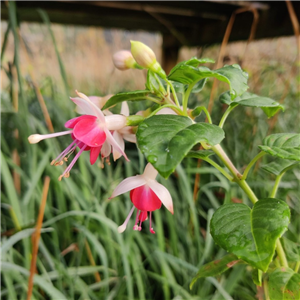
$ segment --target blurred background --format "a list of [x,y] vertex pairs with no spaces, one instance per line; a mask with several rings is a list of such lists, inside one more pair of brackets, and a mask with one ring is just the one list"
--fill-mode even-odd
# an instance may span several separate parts
[[[249,75],[249,91],[275,100],[283,104],[287,110],[268,120],[261,110],[241,107],[234,110],[225,125],[226,138],[222,145],[241,172],[256,154],[264,137],[271,133],[299,131],[299,2],[265,2],[206,1],[196,2],[132,2],[90,2],[54,1],[42,2],[1,2],[1,233],[2,239],[1,298],[10,299],[36,299],[264,299],[262,290],[253,284],[250,266],[238,265],[217,278],[200,279],[190,291],[189,284],[201,265],[224,256],[227,252],[215,245],[209,233],[209,221],[214,211],[225,202],[248,202],[247,198],[234,183],[230,183],[209,164],[186,158],[167,181],[158,176],[158,181],[165,185],[172,195],[175,209],[174,217],[164,208],[153,213],[155,235],[150,234],[146,224],[141,232],[132,231],[133,217],[123,235],[118,233],[117,227],[123,223],[131,207],[131,202],[128,194],[108,200],[114,188],[125,178],[143,172],[146,161],[134,144],[125,144],[130,163],[121,158],[101,168],[100,162],[90,167],[88,153],[83,153],[71,172],[70,178],[57,179],[63,170],[63,166],[51,167],[50,162],[70,143],[70,139],[62,137],[30,145],[27,138],[31,134],[63,131],[65,122],[76,115],[70,96],[74,97],[76,89],[90,96],[100,96],[145,88],[146,72],[139,70],[120,71],[114,68],[111,57],[117,50],[130,49],[130,40],[142,41],[152,48],[167,72],[178,62],[195,56],[213,58],[217,63],[206,65],[213,69],[237,62]],[[300,169],[294,168],[285,174],[277,196],[288,202],[292,211],[292,223],[287,235],[299,243],[299,189]],[[224,84],[214,85],[211,79],[200,94],[192,95],[191,108],[200,104],[210,106],[213,122],[217,125],[225,109],[218,101],[218,96],[229,88]],[[249,176],[249,184],[260,198],[268,196],[275,177],[259,168],[272,159],[264,156]],[[131,115],[146,108],[146,102],[129,103]],[[42,228],[38,250],[34,230],[38,223]]]

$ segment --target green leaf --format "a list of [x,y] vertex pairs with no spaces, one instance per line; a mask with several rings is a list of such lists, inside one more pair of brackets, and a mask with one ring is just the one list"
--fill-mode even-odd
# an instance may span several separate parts
[[200,80],[206,78],[213,77],[221,81],[228,83],[230,87],[230,94],[232,99],[244,93],[248,88],[247,84],[248,74],[242,71],[239,65],[226,66],[222,68],[215,70],[211,70],[206,67],[201,67],[197,68],[189,65],[181,65],[172,72],[172,70],[168,78],[170,80],[177,81],[186,84],[195,84]]
[[210,156],[216,154],[211,150],[199,150],[197,151],[191,151],[185,156],[188,157],[202,159],[204,159]]
[[199,123],[193,124],[192,120],[187,117],[174,115],[156,115],[147,119],[138,126],[137,137],[138,146],[147,159],[157,170],[163,177],[168,178],[170,174],[174,171],[176,167],[191,149],[195,145],[201,142],[205,142],[211,145],[215,145],[220,143],[224,137],[224,131],[220,128],[218,126],[206,123]]
[[260,286],[262,286],[262,271],[256,268],[255,267],[252,271],[252,279],[255,285]]
[[[207,78],[205,78],[197,82],[194,86],[191,91],[191,93],[199,93],[204,87],[207,81]],[[185,86],[185,91],[187,90],[188,86]]]
[[279,300],[285,300],[300,299],[300,274],[294,272],[292,269],[288,268],[280,267],[282,268],[278,268],[269,275],[269,293],[270,299]]
[[119,93],[111,97],[105,104],[102,109],[103,110],[107,109],[115,105],[124,101],[139,101],[146,100],[145,97],[147,97],[150,92],[149,90],[138,90],[136,91]]
[[268,172],[276,175],[277,176],[284,172],[288,169],[300,163],[298,161],[294,161],[280,158],[274,158],[276,159],[272,162],[268,164],[262,166],[262,170],[263,169]]
[[213,216],[211,222],[211,233],[216,243],[229,252],[234,254],[239,258],[247,262],[254,267],[266,272],[274,254],[276,241],[287,229],[290,218],[290,211],[288,206],[284,201],[274,198],[266,198],[255,203],[252,210],[246,204],[235,203],[225,204],[218,209]]
[[238,257],[232,254],[229,254],[218,260],[213,261],[202,266],[200,268],[196,276],[195,276],[190,284],[190,290],[198,279],[205,277],[215,276],[220,274],[226,271],[234,265],[239,262]]
[[[181,93],[181,94],[185,93],[189,86],[190,85],[179,83],[181,82],[172,81],[172,84],[176,92],[177,93]],[[204,78],[196,83],[193,88],[192,87],[191,93],[199,93],[204,87],[207,81],[207,78]]]
[[295,262],[300,261],[300,245],[284,237],[281,238],[281,239],[285,253],[287,257],[288,261],[293,261]]
[[269,118],[275,115],[280,109],[284,111],[284,107],[277,102],[270,98],[266,97],[258,96],[258,95],[247,92],[244,93],[240,96],[235,98],[234,101],[231,101],[231,96],[229,92],[222,93],[219,99],[220,102],[229,105],[240,105],[248,107],[260,107]]
[[267,137],[263,140],[263,145],[257,146],[263,151],[264,151],[273,156],[282,158],[284,159],[300,161],[300,134],[292,133],[281,133],[277,134],[273,134]]
[[215,63],[215,61],[211,59],[207,58],[197,59],[199,58],[193,57],[191,59],[184,61],[183,61],[179,63],[170,71],[169,76],[173,73],[179,68],[182,66],[187,65],[191,66],[196,67],[200,64],[205,63]]

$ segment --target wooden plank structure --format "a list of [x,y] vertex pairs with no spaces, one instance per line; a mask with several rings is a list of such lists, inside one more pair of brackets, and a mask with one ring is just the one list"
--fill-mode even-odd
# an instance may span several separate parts
[[[249,36],[255,15],[258,16],[255,38],[258,39],[292,35],[294,34],[288,10],[285,1],[220,1],[212,0],[210,1],[84,1],[16,1],[19,21],[38,22],[43,22],[36,9],[44,9],[48,14],[51,22],[55,23],[103,27],[110,28],[120,28],[130,30],[142,30],[159,32],[163,35],[162,58],[165,71],[176,63],[179,50],[182,45],[189,46],[200,46],[221,43],[228,23],[232,15],[235,14],[235,19],[229,41],[247,40]],[[1,20],[8,20],[8,10],[5,2],[1,1]],[[298,19],[300,19],[300,0],[292,3]]]

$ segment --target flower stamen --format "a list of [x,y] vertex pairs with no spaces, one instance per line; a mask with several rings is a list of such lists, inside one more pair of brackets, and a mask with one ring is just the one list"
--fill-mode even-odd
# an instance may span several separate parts
[[137,225],[139,220],[138,218],[139,216],[139,210],[137,210],[136,218],[134,228],[133,226],[133,230],[139,230],[139,226]]
[[84,145],[76,155],[73,159],[69,166],[66,169],[61,176],[59,176],[58,180],[61,181],[62,177],[68,178],[70,175],[69,173],[75,163],[78,159],[79,157],[87,146],[88,145]]
[[133,206],[124,222],[121,226],[118,227],[118,232],[121,233],[125,231],[128,223],[134,211],[135,207],[136,206]]
[[56,165],[54,166],[61,165],[63,164],[63,160],[67,161],[66,157],[69,153],[71,154],[75,149],[76,147],[76,145],[74,149],[73,145],[75,144],[77,140],[75,139],[59,156],[53,160],[52,159],[51,165]]
[[150,232],[153,234],[155,234],[155,232],[152,227],[152,213],[150,210],[150,221],[149,219],[150,227]]

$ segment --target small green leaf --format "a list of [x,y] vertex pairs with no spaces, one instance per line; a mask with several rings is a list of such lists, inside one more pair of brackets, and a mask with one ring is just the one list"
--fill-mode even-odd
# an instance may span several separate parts
[[283,268],[278,268],[269,275],[269,295],[270,299],[275,300],[285,300],[300,299],[300,274],[296,273],[291,269],[282,267]]
[[229,92],[226,92],[220,95],[219,101],[228,105],[235,105],[237,104],[248,107],[260,107],[269,118],[275,115],[279,110],[283,110],[284,112],[284,107],[277,102],[270,98],[266,97],[262,97],[255,94],[250,93],[246,92],[244,93],[240,96],[235,98],[234,101],[231,101],[231,96]]
[[[172,84],[174,88],[177,93],[181,93],[181,94],[185,93],[189,86],[190,85],[180,83],[180,82],[173,81]],[[204,87],[207,81],[207,78],[204,78],[196,83],[193,88],[192,87],[191,93],[199,93]]]
[[277,134],[273,134],[267,137],[263,140],[263,145],[257,146],[263,151],[264,151],[273,156],[285,159],[292,160],[300,161],[300,134],[292,133],[281,133]]
[[190,284],[190,290],[198,279],[205,277],[215,276],[220,274],[226,271],[234,265],[239,262],[240,262],[238,258],[233,254],[229,254],[218,260],[213,261],[202,266],[200,268],[196,276],[195,276]]
[[266,272],[274,254],[276,241],[287,229],[290,218],[290,211],[288,206],[284,201],[274,198],[268,198],[257,201],[252,210],[246,204],[234,203],[226,204],[220,207],[214,214],[211,221],[211,233],[216,243],[229,252],[234,254],[239,258],[247,262],[254,267]]
[[151,92],[148,90],[136,90],[138,91],[129,92],[119,93],[111,97],[105,104],[102,109],[103,110],[107,109],[115,105],[124,101],[139,101],[146,100],[145,97]]
[[252,279],[255,285],[260,286],[262,286],[262,271],[256,268],[255,267],[252,271]]
[[193,66],[184,64],[179,66],[173,71],[172,70],[168,78],[170,80],[177,81],[186,84],[195,84],[200,80],[206,78],[213,77],[221,81],[228,83],[230,87],[230,94],[232,99],[244,93],[248,88],[247,84],[248,74],[242,71],[242,69],[237,65],[226,66],[222,68],[215,70],[211,70],[206,67],[201,67],[197,68]]
[[185,156],[188,157],[202,159],[204,159],[210,156],[216,154],[211,150],[200,150],[198,151],[191,151]]
[[184,65],[188,65],[191,66],[196,67],[200,64],[207,63],[215,63],[215,61],[211,59],[207,58],[197,59],[199,58],[193,57],[191,59],[184,61],[183,61],[179,63],[170,71],[169,76],[173,73],[179,68]]
[[[191,93],[199,93],[204,87],[207,81],[207,78],[205,78],[197,82],[194,86],[191,91]],[[185,86],[185,90],[187,90],[188,86]]]
[[147,119],[138,126],[137,137],[138,146],[147,159],[157,170],[163,177],[168,178],[170,174],[174,171],[176,167],[191,149],[195,145],[201,142],[205,142],[211,145],[215,145],[220,143],[224,137],[224,131],[220,128],[218,126],[206,123],[199,123],[193,124],[192,120],[187,117],[174,115],[156,115]]
[[276,157],[274,161],[268,164],[262,166],[262,170],[263,169],[268,172],[276,175],[277,176],[284,172],[288,169],[292,167],[293,166],[295,166],[300,163],[297,161],[290,160],[279,158]]
[[284,237],[281,238],[281,239],[285,253],[287,257],[288,261],[293,261],[295,262],[300,261],[300,245]]

